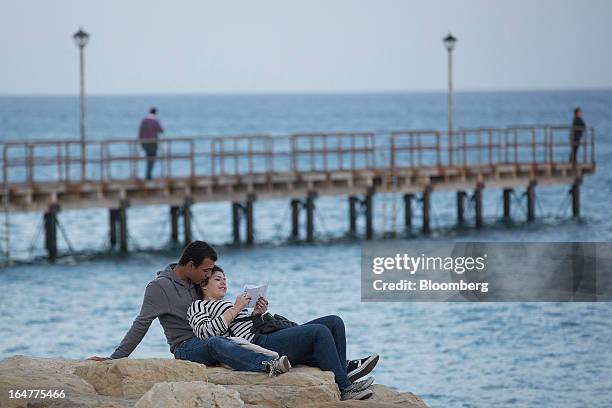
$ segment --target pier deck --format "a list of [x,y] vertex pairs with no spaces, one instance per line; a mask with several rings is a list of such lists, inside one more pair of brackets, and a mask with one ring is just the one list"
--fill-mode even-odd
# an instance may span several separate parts
[[580,164],[576,166],[569,164],[552,165],[541,163],[517,165],[486,165],[448,168],[422,167],[416,169],[332,171],[306,172],[290,172],[255,175],[180,177],[169,179],[137,180],[91,181],[72,183],[49,182],[28,184],[14,184],[9,187],[10,211],[45,211],[53,204],[58,204],[62,209],[81,208],[116,208],[122,200],[127,200],[131,206],[160,205],[182,205],[188,198],[196,202],[239,201],[252,194],[259,200],[277,198],[301,198],[314,191],[318,196],[366,194],[372,187],[377,192],[419,193],[429,186],[434,191],[460,191],[473,189],[478,185],[487,188],[518,188],[528,186],[530,182],[536,181],[538,185],[555,184],[571,184],[578,178],[595,172],[595,164]]

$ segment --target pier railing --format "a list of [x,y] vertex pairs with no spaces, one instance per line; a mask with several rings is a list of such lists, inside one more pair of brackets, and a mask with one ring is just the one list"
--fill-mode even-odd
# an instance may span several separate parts
[[[234,176],[279,173],[347,171],[367,170],[393,172],[399,169],[429,167],[444,168],[512,164],[568,164],[571,156],[573,127],[539,125],[502,128],[459,129],[451,133],[433,130],[378,132],[303,133],[286,136],[248,135],[213,137],[172,137],[159,139],[154,176],[161,179]],[[11,141],[2,144],[2,176],[5,188],[13,184],[62,183],[109,182],[120,180],[143,180],[146,160],[140,141],[133,139],[114,139],[101,141],[88,141],[83,148],[78,140]],[[576,160],[577,164],[595,164],[595,129],[589,128],[583,132]]]
[[[391,168],[435,166],[436,167],[453,167],[481,165],[520,164],[560,164],[569,162],[572,148],[572,126],[543,126],[533,127],[517,126],[503,129],[482,128],[468,129],[460,129],[451,134],[434,130],[416,131],[400,131],[391,133],[390,153],[391,157]],[[577,163],[595,164],[595,129],[589,128],[580,139]]]

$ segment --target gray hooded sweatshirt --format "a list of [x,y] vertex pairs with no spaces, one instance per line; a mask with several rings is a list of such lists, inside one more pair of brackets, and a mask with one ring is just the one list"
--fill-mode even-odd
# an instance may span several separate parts
[[140,312],[120,344],[111,356],[112,360],[129,356],[141,341],[147,332],[153,320],[159,318],[172,353],[180,343],[190,338],[195,337],[188,321],[187,311],[193,301],[199,299],[197,290],[195,285],[179,279],[173,270],[176,264],[169,264],[164,271],[157,272],[157,277],[148,284],[146,288],[142,305]]

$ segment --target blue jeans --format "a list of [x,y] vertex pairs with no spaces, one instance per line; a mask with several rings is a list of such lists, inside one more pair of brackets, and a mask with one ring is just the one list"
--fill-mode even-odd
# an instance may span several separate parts
[[262,363],[272,360],[272,357],[264,354],[254,352],[243,347],[224,337],[215,336],[203,340],[195,337],[184,341],[177,346],[174,351],[174,355],[176,359],[191,361],[207,365],[216,365],[220,363],[226,364],[236,370],[258,372],[266,371],[266,366]]
[[346,341],[344,324],[341,318],[337,316],[325,316],[299,326],[284,329],[268,334],[259,334],[253,339],[253,343],[287,356],[292,364],[303,364],[316,366],[325,371],[332,371],[335,376],[335,380],[341,390],[351,385],[346,372]]

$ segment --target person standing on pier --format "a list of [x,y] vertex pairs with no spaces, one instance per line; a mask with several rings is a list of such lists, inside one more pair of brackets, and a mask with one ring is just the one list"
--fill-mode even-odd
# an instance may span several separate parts
[[164,131],[157,116],[157,111],[154,107],[150,109],[149,113],[141,122],[139,132],[139,137],[146,156],[147,169],[146,170],[146,179],[151,181],[153,167],[156,159],[158,143],[157,141],[159,133],[163,133]]
[[571,139],[572,143],[570,157],[570,162],[574,164],[577,162],[577,154],[580,144],[583,133],[586,129],[586,125],[582,117],[582,111],[580,107],[576,107],[574,111],[574,117],[572,127]]

